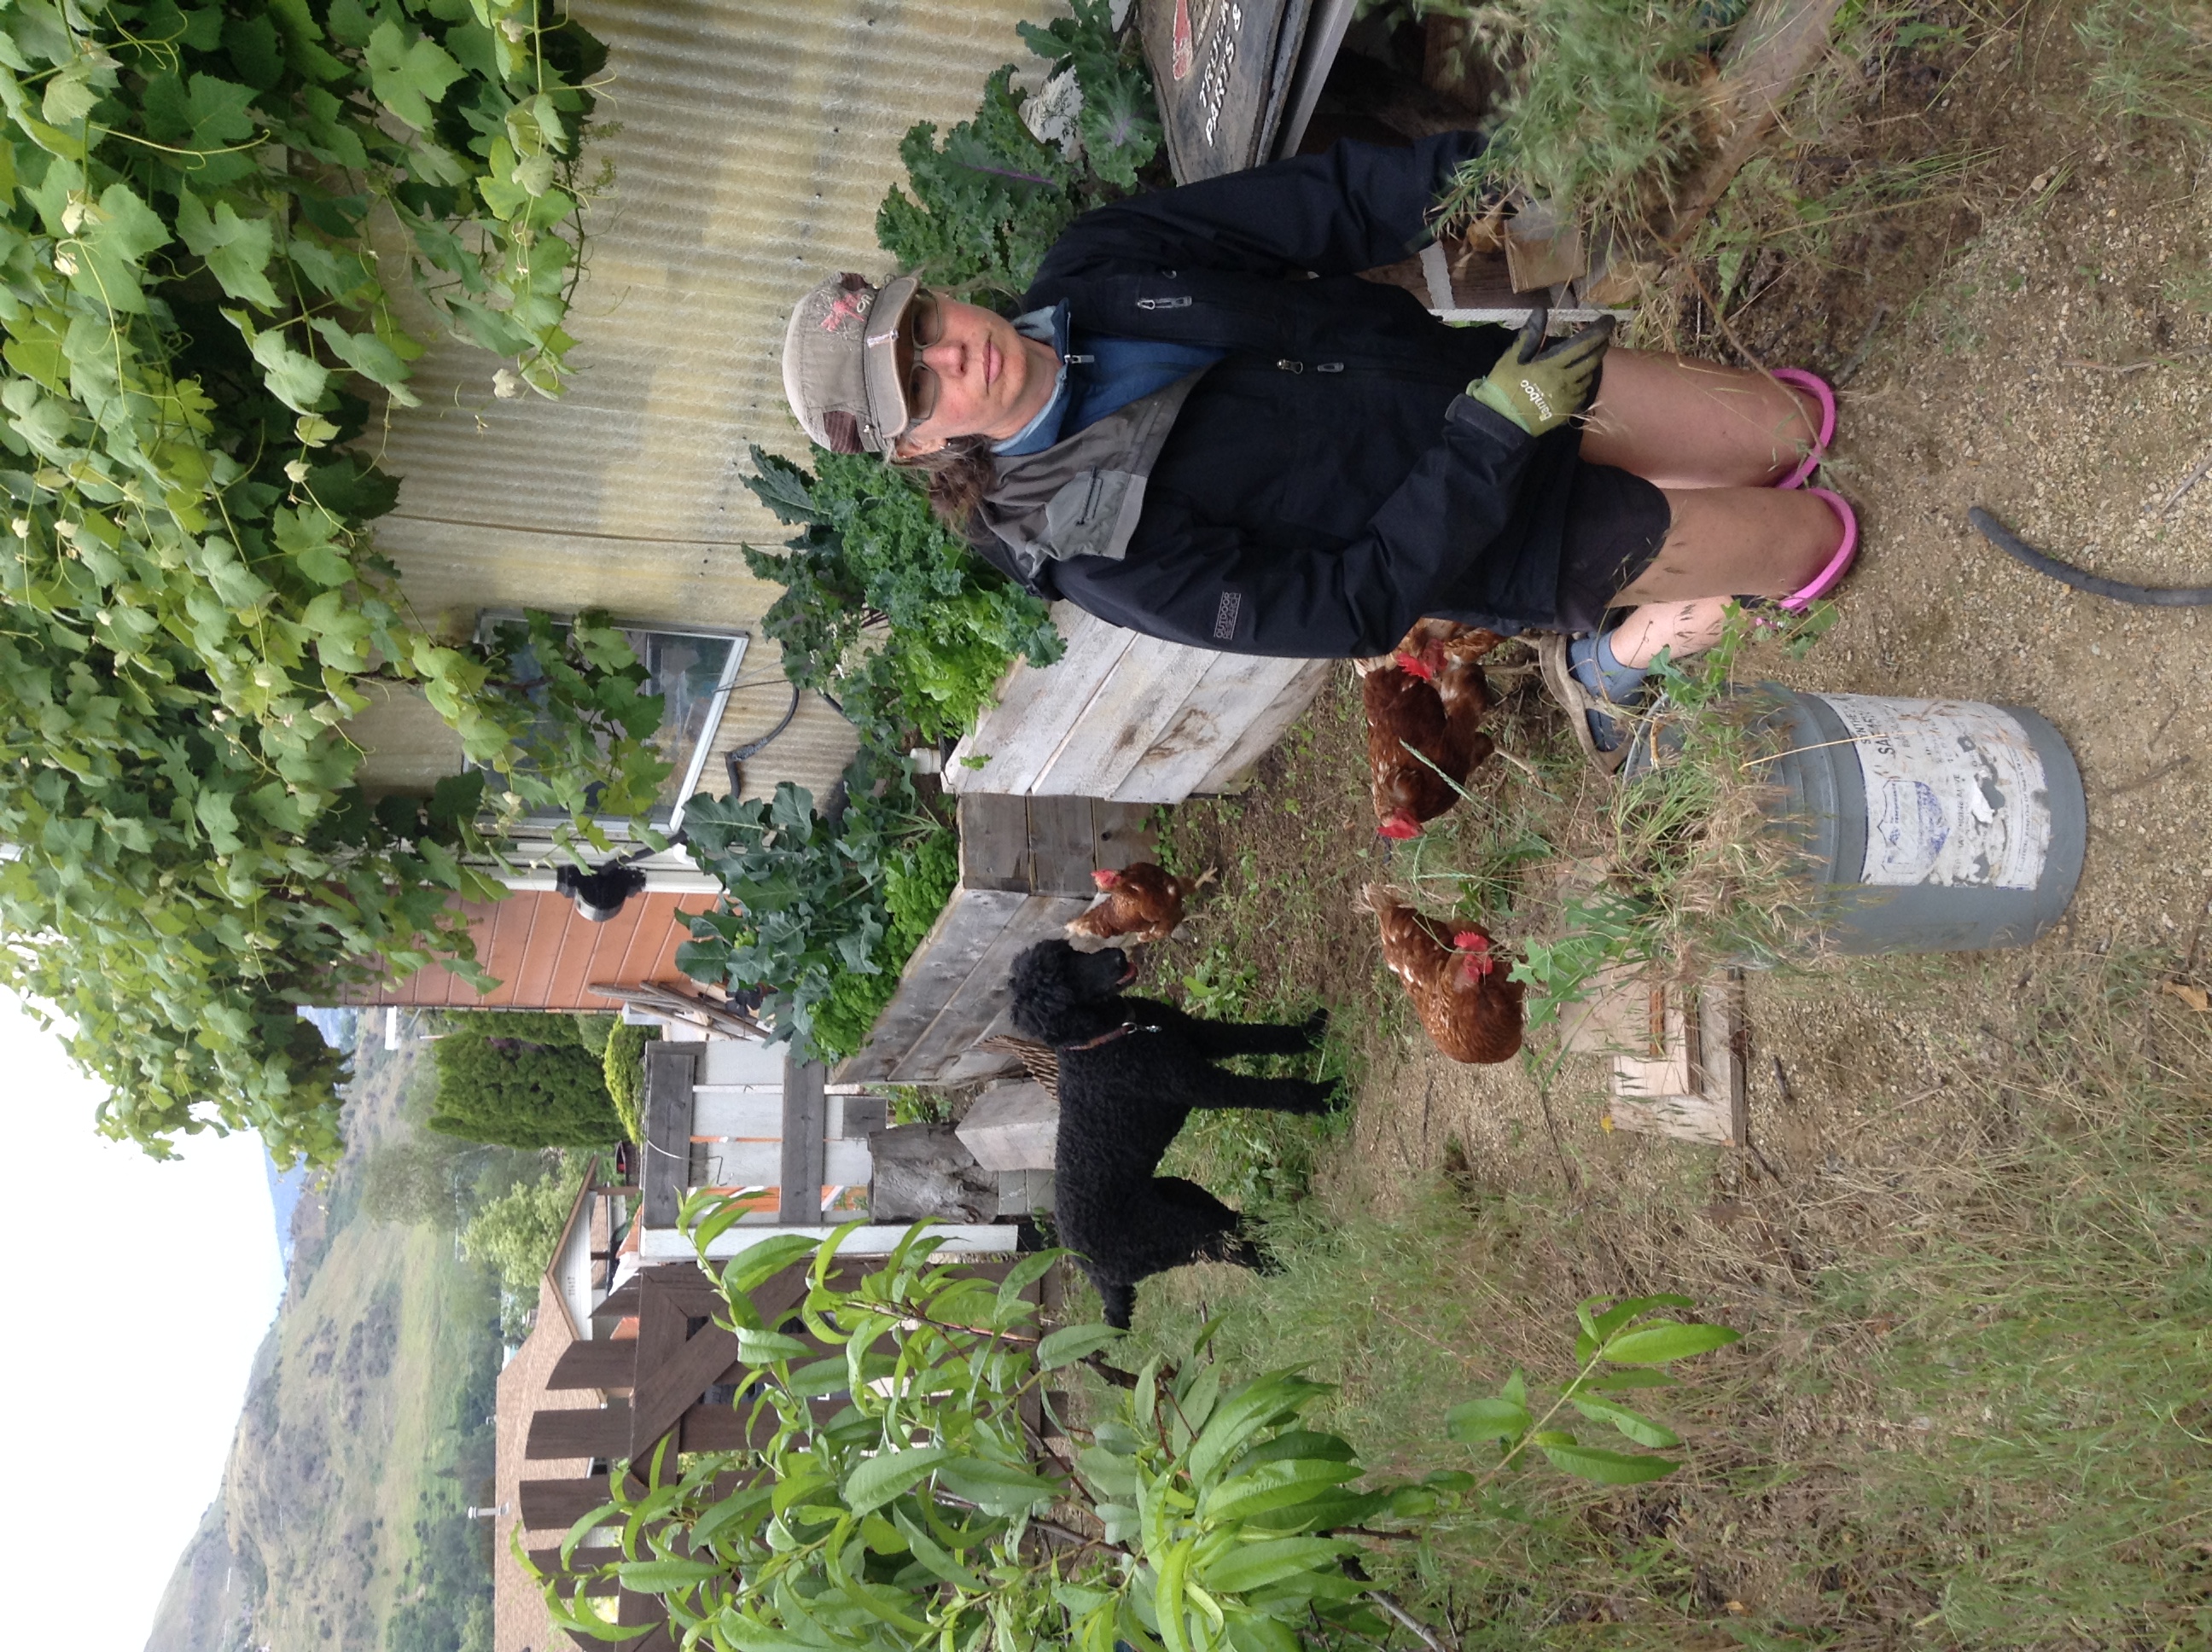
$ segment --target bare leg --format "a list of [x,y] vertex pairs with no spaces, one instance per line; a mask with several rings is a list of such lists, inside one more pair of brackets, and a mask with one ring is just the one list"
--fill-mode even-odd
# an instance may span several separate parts
[[1819,410],[1811,398],[1758,373],[1676,357],[1615,349],[1607,354],[1599,397],[1587,416],[1581,450],[1590,461],[1624,469],[1670,489],[1766,486],[1786,474],[1812,446],[1818,432]]
[[[1809,452],[1819,431],[1819,410],[1812,398],[1763,374],[1674,357],[1617,349],[1607,355],[1599,396],[1587,419],[1581,447],[1584,459],[1639,474],[1664,490],[1673,520],[1657,557],[1615,600],[1634,610],[1607,636],[1571,644],[1566,663],[1586,692],[1599,699],[1632,704],[1642,693],[1642,671],[1663,647],[1676,659],[1700,652],[1719,640],[1731,596],[1786,596],[1809,583],[1839,547],[1843,527],[1824,501],[1803,491],[1777,491],[1771,486]],[[1588,720],[1600,749],[1617,749],[1618,720],[1593,709]]]
[[1736,487],[1687,490],[1665,489],[1674,519],[1659,555],[1649,568],[1620,593],[1620,601],[1638,606],[1608,638],[1612,653],[1625,666],[1643,667],[1663,647],[1679,659],[1718,641],[1729,595],[1783,597],[1806,586],[1827,562],[1841,543],[1842,525],[1825,502],[1809,494]]

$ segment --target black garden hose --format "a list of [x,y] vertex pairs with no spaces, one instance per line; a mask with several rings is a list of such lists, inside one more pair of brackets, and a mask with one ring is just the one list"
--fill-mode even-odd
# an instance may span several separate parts
[[2030,568],[2078,591],[2138,605],[2182,607],[2212,605],[2212,586],[2185,587],[2151,586],[2116,580],[2087,572],[2056,558],[2020,539],[1984,508],[1978,506],[1969,509],[1968,522],[1989,541]]

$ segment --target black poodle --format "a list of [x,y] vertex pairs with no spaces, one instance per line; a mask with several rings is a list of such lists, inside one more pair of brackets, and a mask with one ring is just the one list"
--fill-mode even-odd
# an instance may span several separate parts
[[1292,1054],[1313,1048],[1327,1023],[1324,1011],[1297,1025],[1218,1022],[1196,1018],[1166,1003],[1120,993],[1137,973],[1121,949],[1080,952],[1062,939],[1034,944],[1016,960],[1011,975],[1012,1017],[1021,1033],[1054,1047],[1058,1057],[1060,1114],[1055,1155],[1055,1218],[1062,1241],[1077,1254],[1103,1300],[1108,1323],[1127,1329],[1139,1279],[1200,1259],[1261,1266],[1262,1256],[1243,1236],[1240,1216],[1193,1181],[1152,1174],[1192,1108],[1252,1108],[1311,1114],[1327,1110],[1338,1095],[1335,1084],[1295,1079],[1260,1079],[1224,1071],[1212,1063],[1235,1054]]

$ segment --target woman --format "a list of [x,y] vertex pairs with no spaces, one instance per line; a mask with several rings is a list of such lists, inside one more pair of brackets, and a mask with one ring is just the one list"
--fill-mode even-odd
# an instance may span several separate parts
[[1686,655],[1713,641],[1729,596],[1771,596],[1802,607],[1842,577],[1857,538],[1848,506],[1832,493],[1799,489],[1833,429],[1833,398],[1809,374],[1765,375],[1607,348],[1607,322],[1551,348],[1502,329],[1446,327],[1402,289],[1357,278],[1420,246],[1429,205],[1481,141],[1462,132],[1396,149],[1356,144],[1109,205],[1077,219],[1048,253],[1016,320],[928,292],[909,276],[874,288],[856,275],[824,282],[799,302],[786,338],[786,390],[803,428],[833,451],[871,451],[930,472],[933,501],[983,556],[1031,589],[1146,634],[1226,651],[1305,657],[1383,653],[1424,614],[1498,629],[1577,635],[1545,644],[1547,680],[1601,767],[1621,731],[1602,706],[1632,703],[1659,648]]

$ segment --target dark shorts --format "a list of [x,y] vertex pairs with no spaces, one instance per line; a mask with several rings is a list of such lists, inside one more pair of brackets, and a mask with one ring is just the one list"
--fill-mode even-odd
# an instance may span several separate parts
[[1671,512],[1662,491],[1649,481],[1620,469],[1576,460],[1571,473],[1563,534],[1557,602],[1559,629],[1576,634],[1597,630],[1615,595],[1640,575],[1654,560],[1671,525]]

